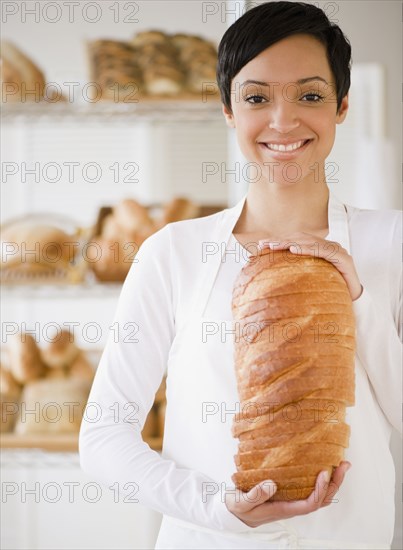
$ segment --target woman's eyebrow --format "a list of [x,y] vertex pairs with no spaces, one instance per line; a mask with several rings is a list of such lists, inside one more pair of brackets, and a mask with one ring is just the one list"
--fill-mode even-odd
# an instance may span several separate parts
[[[308,77],[300,79],[295,82],[298,84],[304,84],[311,81],[321,81],[327,84],[329,83],[323,78],[319,76],[311,76],[313,77]],[[262,86],[268,86],[271,84],[266,82],[250,79],[248,79],[241,84],[242,87],[249,84],[254,84]]]

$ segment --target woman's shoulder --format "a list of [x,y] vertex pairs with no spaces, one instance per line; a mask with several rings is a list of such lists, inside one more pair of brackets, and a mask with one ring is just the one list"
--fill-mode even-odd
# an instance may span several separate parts
[[392,296],[398,296],[400,292],[400,285],[402,270],[401,254],[402,232],[402,211],[390,209],[374,210],[351,207],[347,207],[348,214],[351,252],[362,277],[365,277],[366,285],[371,287],[375,293],[386,284],[390,287]]
[[158,254],[159,257],[165,257],[178,254],[183,254],[184,249],[189,256],[195,251],[199,252],[202,243],[213,240],[225,211],[225,210],[203,217],[169,223],[154,233],[146,239],[140,247],[138,255],[151,255]]
[[382,241],[391,244],[397,244],[400,246],[402,234],[402,211],[395,209],[384,209],[380,210],[359,208],[357,207],[346,205],[349,220],[350,232],[359,234],[364,240],[372,239],[376,241]]

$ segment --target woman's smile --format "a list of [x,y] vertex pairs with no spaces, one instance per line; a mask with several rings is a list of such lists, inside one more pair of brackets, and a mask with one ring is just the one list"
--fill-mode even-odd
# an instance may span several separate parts
[[303,140],[282,142],[281,141],[259,142],[259,144],[265,151],[270,157],[281,160],[287,160],[296,158],[307,149],[312,139],[301,139]]

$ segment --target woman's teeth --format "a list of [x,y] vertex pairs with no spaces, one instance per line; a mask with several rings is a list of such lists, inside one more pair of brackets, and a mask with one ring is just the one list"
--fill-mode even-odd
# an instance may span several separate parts
[[301,140],[303,141],[294,142],[296,143],[286,145],[282,144],[268,143],[264,144],[270,149],[276,151],[284,151],[284,152],[296,150],[306,143],[307,140]]

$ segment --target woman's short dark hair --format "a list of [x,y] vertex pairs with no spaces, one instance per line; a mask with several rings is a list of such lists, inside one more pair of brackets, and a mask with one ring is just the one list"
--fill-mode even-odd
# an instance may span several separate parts
[[289,36],[297,34],[308,34],[313,36],[323,43],[326,48],[329,64],[335,79],[337,98],[337,111],[339,110],[343,97],[348,93],[350,86],[351,48],[350,43],[337,24],[331,23],[324,12],[313,5],[301,2],[277,1],[271,1],[254,7],[248,11],[227,29],[220,42],[218,51],[217,80],[223,104],[232,112],[231,103],[231,84],[233,79],[244,66],[263,51],[275,43]]

